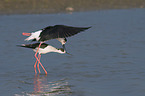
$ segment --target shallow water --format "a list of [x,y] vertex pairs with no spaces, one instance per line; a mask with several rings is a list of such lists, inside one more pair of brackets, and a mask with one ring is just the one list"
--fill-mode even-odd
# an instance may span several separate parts
[[[86,12],[82,12],[70,14],[52,14],[30,15],[6,15],[0,16],[0,28],[1,32],[0,39],[1,43],[0,56],[0,94],[3,96],[64,96],[145,96],[145,53],[145,26],[145,9],[125,9],[123,10],[109,10]],[[49,25],[54,25],[56,24],[61,24],[75,26],[92,26],[92,28],[74,36],[69,38],[66,45],[67,51],[73,55],[71,56],[64,54],[51,53],[43,55],[41,61],[47,70],[49,75],[45,76],[43,71],[41,68],[41,74],[35,76],[33,66],[35,62],[34,53],[31,49],[20,48],[20,47],[15,46],[24,43],[32,43],[23,41],[26,37],[21,34],[23,32],[29,32],[37,30],[45,27]],[[46,42],[58,48],[62,45],[56,40],[52,40]]]

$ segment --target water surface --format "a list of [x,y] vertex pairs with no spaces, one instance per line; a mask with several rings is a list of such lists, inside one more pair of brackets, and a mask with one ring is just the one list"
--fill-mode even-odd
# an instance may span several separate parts
[[[106,10],[102,11],[82,12],[76,12],[72,14],[52,14],[30,15],[6,15],[0,16],[0,28],[1,32],[0,39],[1,43],[0,54],[1,52],[0,59],[0,94],[4,96],[42,96],[40,95],[49,96],[145,96],[145,53],[145,26],[145,9],[125,9],[123,10]],[[27,38],[20,33],[25,32],[29,32],[37,30],[45,27],[49,25],[55,25],[60,24],[75,26],[92,26],[92,28],[74,36],[69,38],[66,47],[69,53],[73,54],[73,57],[66,54],[49,53],[49,54],[42,55],[42,63],[48,71],[48,75],[46,76],[41,68],[41,74],[35,76],[33,66],[35,62],[34,53],[31,49],[20,48],[15,45],[30,43],[33,42],[25,42],[24,39]],[[45,42],[58,48],[62,45],[56,40],[52,40]]]

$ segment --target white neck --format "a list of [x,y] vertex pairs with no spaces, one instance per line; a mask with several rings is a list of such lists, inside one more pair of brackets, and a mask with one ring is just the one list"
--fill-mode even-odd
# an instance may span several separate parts
[[61,42],[62,46],[63,45],[67,42],[64,40],[66,38],[57,38],[58,41]]

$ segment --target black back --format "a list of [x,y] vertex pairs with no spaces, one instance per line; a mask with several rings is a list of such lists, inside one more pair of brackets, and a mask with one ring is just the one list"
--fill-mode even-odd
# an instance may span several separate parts
[[[17,45],[21,47],[22,47],[35,49],[35,48],[39,47],[39,44],[41,43],[36,43],[32,44],[27,44]],[[44,43],[42,43],[40,47],[40,48],[44,48],[48,46],[48,44]]]
[[39,41],[46,41],[52,39],[59,38],[63,38],[72,36],[80,32],[90,28],[91,27],[74,27],[62,25],[56,25],[54,26],[49,26],[43,29],[42,30],[41,34],[40,35],[41,39],[40,37]]

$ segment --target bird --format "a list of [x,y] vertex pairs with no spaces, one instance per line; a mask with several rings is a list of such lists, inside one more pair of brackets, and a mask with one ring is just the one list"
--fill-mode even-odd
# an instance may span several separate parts
[[67,41],[67,39],[65,38],[70,37],[76,34],[86,30],[92,27],[75,27],[63,25],[55,25],[53,26],[49,26],[39,30],[31,32],[32,33],[27,33],[23,32],[22,35],[29,36],[29,37],[24,40],[26,41],[30,41],[28,40],[37,41],[39,42],[39,46],[38,44],[36,49],[38,49],[34,51],[36,52],[35,55],[35,59],[36,57],[37,61],[39,61],[39,62],[37,62],[41,64],[39,60],[37,56],[36,56],[39,51],[39,48],[42,46],[40,45],[47,41],[53,39],[57,39],[60,43],[61,41],[62,46],[66,53],[67,53],[66,50],[65,45]]
[[57,39],[62,45],[64,47],[62,48],[66,50],[65,45],[67,41],[66,37],[70,37],[76,34],[86,30],[92,27],[75,27],[63,25],[55,25],[53,26],[49,26],[39,30],[29,33],[27,33],[23,32],[22,35],[29,36],[29,37],[25,39],[25,41],[29,41],[30,40],[35,41],[39,41],[40,43],[40,45],[46,41],[52,39]]
[[[70,54],[68,53],[62,48],[56,48],[48,44],[44,43],[43,42],[38,50],[38,48],[40,44],[41,43],[35,43],[33,44],[24,44],[18,45],[16,46],[22,47],[29,48],[33,49],[34,52],[38,51],[38,57],[36,52],[35,55],[36,61],[34,65],[35,73],[36,75],[37,73],[36,68],[36,64],[39,72],[40,73],[41,73],[39,68],[39,64],[40,64],[44,71],[47,76],[47,72],[40,61],[41,55],[41,54],[45,54],[50,52],[54,52],[62,54],[66,54],[64,53]],[[38,61],[38,65],[37,63]]]

